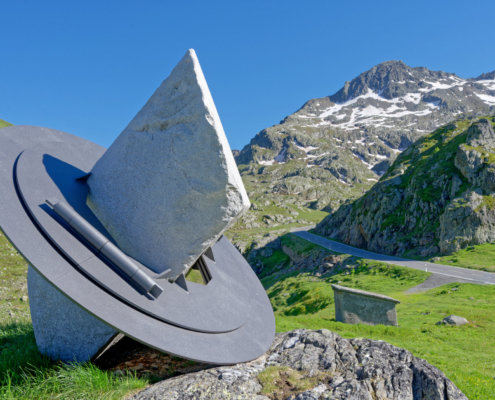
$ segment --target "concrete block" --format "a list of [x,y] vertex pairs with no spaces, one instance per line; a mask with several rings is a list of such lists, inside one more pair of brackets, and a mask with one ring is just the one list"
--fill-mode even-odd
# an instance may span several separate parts
[[28,272],[28,287],[31,316],[37,345],[40,352],[55,360],[60,360],[64,362],[81,362],[88,361],[109,343],[118,332],[93,316],[68,299],[43,278],[33,267],[29,265]]
[[376,325],[380,324],[387,325],[398,326],[396,309],[395,307],[400,301],[387,296],[355,289],[353,289],[337,285],[331,285],[334,291],[335,309],[336,321],[351,324],[359,324]]

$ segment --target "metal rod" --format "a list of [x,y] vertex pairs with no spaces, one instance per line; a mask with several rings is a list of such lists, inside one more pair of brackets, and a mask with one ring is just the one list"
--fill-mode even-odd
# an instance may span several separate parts
[[163,289],[150,277],[134,263],[131,259],[75,211],[66,203],[55,198],[52,198],[45,201],[50,206],[51,206],[55,213],[68,223],[71,228],[93,246],[96,251],[104,256],[125,275],[139,286],[156,298],[163,292]]

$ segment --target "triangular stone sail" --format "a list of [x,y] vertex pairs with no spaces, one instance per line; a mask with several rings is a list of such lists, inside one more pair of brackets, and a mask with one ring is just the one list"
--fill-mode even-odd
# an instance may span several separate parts
[[87,204],[109,232],[123,251],[158,273],[171,269],[170,278],[174,280],[189,269],[200,256],[249,208],[250,204],[218,114],[195,52],[191,48],[139,112],[95,165],[87,182],[90,188]]

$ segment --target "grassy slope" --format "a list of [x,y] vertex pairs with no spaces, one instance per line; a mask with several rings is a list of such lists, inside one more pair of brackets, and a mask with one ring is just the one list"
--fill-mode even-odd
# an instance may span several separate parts
[[[307,207],[290,204],[294,201],[301,200],[303,203],[308,202],[296,194],[290,195],[274,194],[266,195],[271,192],[270,185],[274,183],[269,179],[270,174],[278,170],[286,172],[291,170],[296,165],[302,164],[297,160],[292,160],[282,165],[264,166],[264,174],[259,175],[255,174],[254,175],[247,172],[249,166],[243,165],[238,165],[244,185],[252,203],[259,207],[260,211],[249,210],[248,213],[255,216],[252,222],[262,225],[257,228],[248,228],[240,221],[225,233],[228,238],[235,242],[243,242],[251,243],[254,237],[263,235],[270,232],[274,232],[278,235],[284,234],[292,228],[315,224],[319,222],[328,215],[328,212],[311,209]],[[339,182],[330,182],[326,184],[332,187],[332,198],[343,200],[357,198],[370,188],[372,184],[355,184],[351,186],[345,185]],[[282,223],[272,226],[267,226],[263,221],[263,215],[274,215],[277,214],[286,217],[293,217],[294,221],[291,223]],[[267,206],[262,204],[268,200],[271,204]],[[299,215],[295,216],[290,211],[296,211]],[[296,222],[298,220],[307,222]]]
[[[450,284],[419,294],[404,294],[408,289],[425,280],[430,275],[422,271],[404,268],[367,260],[359,260],[359,267],[348,275],[342,272],[332,276],[319,278],[306,274],[281,277],[276,282],[268,277],[262,280],[270,297],[275,313],[278,332],[301,328],[312,329],[325,328],[334,331],[347,338],[363,337],[386,341],[409,350],[416,356],[425,359],[442,370],[471,399],[492,399],[495,392],[495,375],[494,368],[495,344],[491,339],[495,334],[495,288],[490,285],[482,286],[470,284]],[[402,301],[397,307],[399,327],[356,325],[349,325],[335,322],[333,294],[330,284],[338,282],[342,285],[389,295]],[[435,326],[436,322],[451,314],[459,315],[468,319],[470,324],[460,327]],[[456,291],[449,290],[456,287]]]
[[12,126],[12,124],[8,122],[1,119],[0,120],[0,128],[3,128],[8,126]]
[[491,272],[495,272],[495,243],[486,243],[481,245],[471,246],[465,249],[462,249],[449,255],[436,258],[434,262],[466,268],[476,269]]
[[[421,201],[429,204],[438,202],[441,198],[444,191],[450,192],[454,173],[462,181],[456,197],[458,197],[471,186],[455,165],[455,155],[459,146],[466,142],[468,128],[472,124],[470,120],[457,121],[457,127],[451,124],[441,127],[434,132],[421,138],[405,151],[401,153],[387,172],[373,188],[354,203],[351,211],[354,220],[366,219],[369,212],[380,212],[371,210],[377,201],[381,201],[389,194],[393,195],[397,190],[405,192],[405,197],[399,205],[388,215],[383,215],[383,220],[381,226],[382,231],[388,228],[397,235],[392,242],[392,248],[398,244],[404,242],[408,248],[414,239],[419,241],[425,232],[435,232],[439,226],[439,217],[443,212],[442,208],[433,221],[426,222],[422,221],[424,213],[417,208],[419,215],[417,222],[413,226],[404,224],[406,217],[411,215],[410,207],[414,200],[412,193]],[[495,264],[482,259],[480,251],[480,260],[472,263],[466,262],[458,265],[477,269],[491,266],[495,271]],[[403,256],[409,258],[424,259],[417,253],[418,245],[404,252]],[[401,184],[396,185],[387,185],[387,179],[400,173]],[[493,198],[489,196],[484,196],[484,204],[493,208]],[[493,162],[493,158],[487,157],[485,163]],[[438,245],[438,236],[432,244]],[[445,187],[436,183],[445,182]],[[491,123],[495,128],[495,122]]]

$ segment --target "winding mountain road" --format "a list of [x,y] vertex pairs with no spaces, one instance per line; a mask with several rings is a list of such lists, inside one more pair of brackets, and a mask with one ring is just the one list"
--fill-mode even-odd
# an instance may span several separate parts
[[292,229],[292,233],[304,239],[333,251],[373,260],[380,261],[402,266],[425,271],[435,274],[447,276],[475,283],[491,284],[495,286],[495,273],[491,273],[487,272],[433,263],[412,260],[375,253],[326,239],[306,231],[315,227],[311,226],[309,227]]

